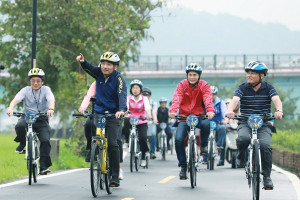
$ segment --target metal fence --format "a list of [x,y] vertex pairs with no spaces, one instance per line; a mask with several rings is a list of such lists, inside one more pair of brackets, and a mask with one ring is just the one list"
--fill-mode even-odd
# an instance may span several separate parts
[[237,70],[242,69],[249,62],[253,60],[258,60],[263,62],[271,69],[300,68],[300,54],[271,54],[269,55],[188,55],[178,56],[174,55],[168,56],[139,56],[136,62],[129,62],[126,71],[144,71],[148,70],[152,71],[179,70],[183,70],[190,63],[196,63],[201,65],[205,69],[217,70],[226,69]]

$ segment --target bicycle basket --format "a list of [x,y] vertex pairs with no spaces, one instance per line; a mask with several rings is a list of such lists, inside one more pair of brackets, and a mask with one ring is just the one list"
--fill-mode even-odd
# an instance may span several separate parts
[[217,125],[215,121],[210,121],[210,128],[211,130],[215,130]]
[[263,120],[261,116],[257,114],[254,114],[250,116],[249,115],[248,122],[249,127],[255,130],[259,129],[263,124]]
[[130,124],[133,125],[138,125],[139,121],[138,117],[132,116],[130,119]]
[[160,124],[160,128],[162,129],[166,129],[167,125],[167,124],[163,122],[161,123]]
[[186,119],[186,122],[189,127],[193,128],[197,126],[199,122],[199,120],[197,116],[193,115],[189,115]]
[[34,124],[36,122],[37,118],[36,114],[34,113],[28,112],[30,113],[26,113],[25,115],[25,119],[26,123],[30,125],[30,124]]
[[95,123],[97,128],[104,128],[106,125],[106,117],[104,115],[96,114],[94,120],[95,118]]

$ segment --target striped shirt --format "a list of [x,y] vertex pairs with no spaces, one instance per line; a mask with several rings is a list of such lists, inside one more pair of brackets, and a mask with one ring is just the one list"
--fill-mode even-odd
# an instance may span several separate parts
[[271,113],[271,98],[274,96],[278,95],[278,94],[275,88],[270,84],[266,82],[262,82],[261,86],[256,93],[252,87],[249,83],[244,83],[239,86],[236,90],[234,96],[236,96],[240,97],[240,109],[241,115],[248,117],[253,114],[258,114]]

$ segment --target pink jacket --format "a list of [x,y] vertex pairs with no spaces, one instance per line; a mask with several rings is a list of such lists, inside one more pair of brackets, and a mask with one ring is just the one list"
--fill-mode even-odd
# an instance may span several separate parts
[[96,93],[96,81],[94,81],[91,85],[85,97],[84,96],[84,100],[82,102],[80,107],[84,108],[86,110],[90,103],[90,99],[93,95],[94,97]]

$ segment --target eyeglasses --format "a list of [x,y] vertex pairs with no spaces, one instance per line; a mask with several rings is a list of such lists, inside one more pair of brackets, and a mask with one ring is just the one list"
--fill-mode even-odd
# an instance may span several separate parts
[[43,81],[39,80],[30,80],[31,83],[41,83]]

